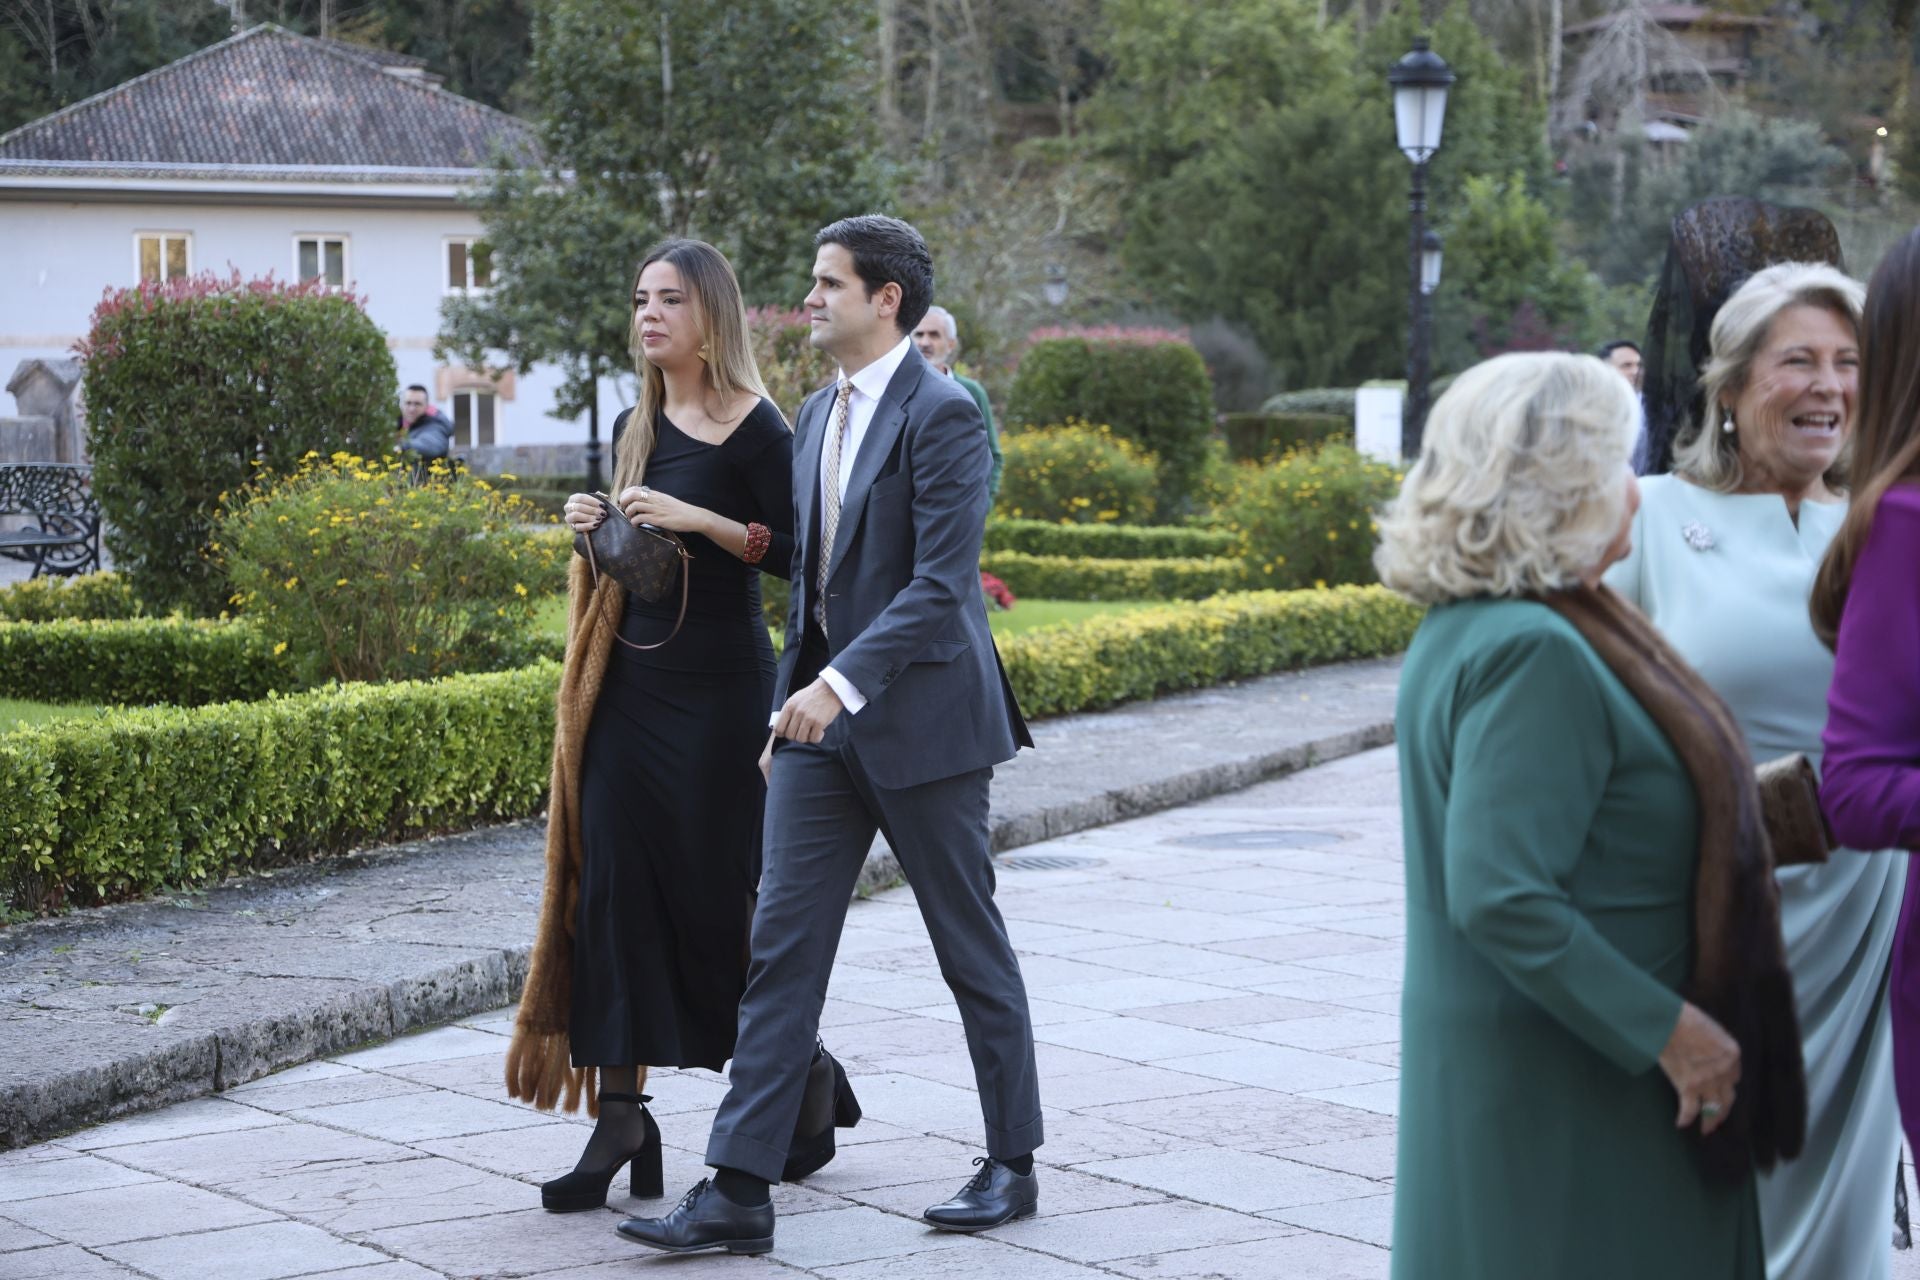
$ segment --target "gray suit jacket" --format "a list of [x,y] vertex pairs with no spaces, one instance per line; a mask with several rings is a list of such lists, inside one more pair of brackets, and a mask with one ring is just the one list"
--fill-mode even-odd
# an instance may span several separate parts
[[[826,591],[830,664],[869,700],[859,713],[841,715],[852,747],[874,783],[894,790],[997,765],[1032,743],[992,641],[979,582],[979,556],[988,504],[989,451],[979,408],[961,385],[936,373],[911,349],[879,402],[856,457],[838,523]],[[830,385],[808,398],[798,415],[794,443],[795,541],[787,642],[775,686],[774,711],[788,698],[801,644],[801,628],[815,606],[822,449],[835,390]]]

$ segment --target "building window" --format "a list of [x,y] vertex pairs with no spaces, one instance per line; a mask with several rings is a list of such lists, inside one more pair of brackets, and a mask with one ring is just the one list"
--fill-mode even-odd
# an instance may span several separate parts
[[497,398],[494,393],[485,391],[460,391],[453,396],[454,445],[461,447],[477,445],[487,446],[495,443]]
[[302,283],[321,278],[328,288],[344,289],[349,279],[348,262],[348,241],[345,235],[316,234],[295,236],[295,279]]
[[446,241],[446,292],[453,294],[468,294],[486,291],[492,285],[491,251],[483,242],[473,238],[451,238]]
[[140,283],[162,283],[189,275],[191,270],[191,234],[186,232],[136,232],[134,239],[136,273]]

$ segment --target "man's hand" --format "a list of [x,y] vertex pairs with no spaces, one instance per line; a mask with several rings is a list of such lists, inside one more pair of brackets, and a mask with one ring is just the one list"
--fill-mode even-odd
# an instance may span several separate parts
[[818,679],[788,698],[774,726],[775,735],[799,742],[817,744],[823,739],[826,729],[845,708],[841,699],[824,679]]
[[770,774],[773,752],[773,745],[777,735],[770,732],[767,742],[759,758],[758,763],[765,784],[770,786]]

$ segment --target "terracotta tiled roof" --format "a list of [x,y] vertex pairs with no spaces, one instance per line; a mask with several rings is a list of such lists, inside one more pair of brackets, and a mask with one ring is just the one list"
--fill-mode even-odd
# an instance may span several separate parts
[[533,155],[532,132],[524,121],[436,87],[420,74],[418,59],[301,36],[274,25],[261,25],[0,136],[0,160],[81,162],[177,167],[237,165],[353,169],[464,170],[483,167],[498,151],[525,161]]

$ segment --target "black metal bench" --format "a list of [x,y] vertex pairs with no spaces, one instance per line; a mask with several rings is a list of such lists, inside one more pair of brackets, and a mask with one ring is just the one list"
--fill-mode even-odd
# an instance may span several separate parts
[[79,574],[99,568],[100,511],[92,493],[90,468],[78,464],[46,464],[0,465],[0,555],[34,565],[33,576]]

